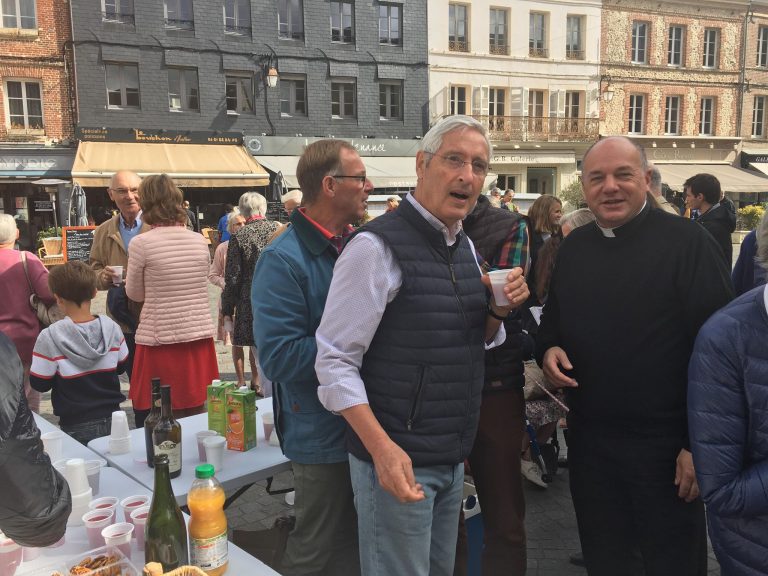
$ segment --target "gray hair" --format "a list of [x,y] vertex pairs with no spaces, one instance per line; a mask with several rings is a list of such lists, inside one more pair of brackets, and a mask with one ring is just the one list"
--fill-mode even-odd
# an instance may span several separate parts
[[233,232],[232,227],[234,226],[235,218],[241,216],[239,208],[235,207],[227,214],[226,229],[231,235]]
[[303,198],[303,192],[299,189],[295,189],[288,192],[284,195],[281,198],[282,203],[292,200],[300,204]]
[[768,270],[768,212],[766,212],[760,222],[760,223],[756,229],[756,238],[757,248],[756,261],[763,269]]
[[452,131],[460,129],[467,128],[475,130],[483,136],[487,145],[489,161],[492,150],[492,145],[486,128],[479,122],[471,117],[463,115],[452,115],[443,118],[432,127],[426,134],[422,140],[421,146],[421,150],[428,153],[434,154],[441,148],[444,136]]
[[6,244],[16,240],[17,227],[16,222],[13,216],[8,214],[0,214],[0,244]]
[[580,227],[589,223],[595,221],[595,215],[589,208],[581,208],[564,215],[560,219],[559,224],[561,228],[566,225],[573,229]]
[[654,165],[650,165],[649,167],[651,171],[650,186],[651,191],[656,197],[662,193],[661,185],[662,187],[662,176],[658,168]]
[[247,192],[240,196],[238,207],[241,214],[246,220],[254,216],[265,216],[267,209],[267,201],[264,196],[256,192]]

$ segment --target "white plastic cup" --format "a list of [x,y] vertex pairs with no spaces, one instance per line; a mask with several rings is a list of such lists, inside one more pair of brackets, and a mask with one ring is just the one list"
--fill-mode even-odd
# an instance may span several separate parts
[[0,533],[0,575],[5,576],[13,576],[17,568],[22,561],[23,553],[21,546],[11,539]]
[[65,475],[66,469],[66,463],[68,459],[64,458],[63,458],[53,462],[53,467],[63,476]]
[[262,422],[264,430],[264,436],[266,441],[269,442],[273,432],[274,428],[274,416],[272,412],[266,412],[261,415]]
[[26,562],[34,560],[39,557],[42,552],[41,548],[37,547],[23,547],[23,562]]
[[490,279],[493,294],[496,305],[506,307],[510,305],[510,303],[503,289],[507,282],[507,276],[510,270],[506,269],[496,270],[488,272],[488,275]]
[[123,512],[123,517],[125,522],[132,523],[131,516],[131,511],[148,504],[150,499],[149,496],[143,495],[134,495],[125,498],[120,501],[120,507]]
[[103,463],[99,460],[87,460],[85,462],[87,478],[93,495],[97,495],[100,488],[100,473]]
[[118,286],[122,284],[123,278],[123,266],[119,266],[111,265],[113,272],[113,276],[112,280],[114,285]]
[[53,432],[48,432],[41,435],[41,439],[44,445],[44,450],[49,456],[52,462],[62,459],[63,445],[63,433],[59,431],[51,431]]
[[106,546],[116,546],[127,558],[131,558],[131,541],[134,530],[134,525],[127,522],[123,522],[110,525],[106,527],[102,530],[101,534],[104,539]]
[[112,413],[111,424],[111,430],[110,439],[117,440],[128,438],[130,437],[127,416],[125,412],[121,410]]
[[211,430],[205,430],[196,433],[197,443],[198,449],[198,453],[200,461],[204,463],[208,460],[206,460],[205,448],[203,443],[204,439],[208,437],[217,436],[218,432]]
[[93,511],[99,510],[112,513],[112,523],[116,523],[117,512],[116,510],[120,500],[116,497],[108,496],[92,500],[88,508]]
[[275,447],[280,447],[280,442],[278,437],[277,434],[273,434],[268,442],[269,445]]
[[110,509],[103,509],[91,510],[82,516],[83,523],[84,523],[90,548],[92,549],[101,547],[105,545],[105,541],[102,535],[103,529],[113,524],[115,512],[114,508]]
[[65,476],[69,485],[70,491],[74,498],[86,492],[91,490],[86,471],[85,462],[82,458],[73,458],[66,461]]
[[226,438],[222,436],[207,436],[203,441],[206,454],[206,462],[214,466],[215,473],[219,473],[223,467],[223,461],[224,451],[226,444]]
[[145,528],[151,507],[149,505],[145,505],[133,510],[130,515],[131,521],[135,525],[134,536],[136,537],[137,547],[140,552],[145,549]]

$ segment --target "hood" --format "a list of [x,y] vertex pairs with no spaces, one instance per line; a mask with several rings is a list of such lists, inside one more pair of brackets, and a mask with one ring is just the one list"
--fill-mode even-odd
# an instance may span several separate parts
[[107,355],[112,347],[119,345],[122,338],[122,334],[117,324],[100,316],[96,316],[93,327],[85,333],[68,317],[52,324],[48,329],[52,339],[70,362],[80,368],[87,368],[91,366],[97,361]]
[[725,204],[720,204],[716,207],[711,209],[699,218],[700,221],[718,222],[722,226],[729,232],[732,233],[736,228],[736,214],[730,210]]

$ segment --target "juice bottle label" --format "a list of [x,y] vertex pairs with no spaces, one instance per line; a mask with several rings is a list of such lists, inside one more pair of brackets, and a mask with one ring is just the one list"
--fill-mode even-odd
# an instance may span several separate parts
[[169,473],[173,473],[177,471],[181,468],[181,444],[168,440],[164,440],[158,445],[153,446],[155,455],[166,454],[169,460]]
[[205,571],[213,570],[222,566],[228,562],[227,534],[226,531],[217,536],[209,538],[194,538],[190,537],[191,551],[191,563]]

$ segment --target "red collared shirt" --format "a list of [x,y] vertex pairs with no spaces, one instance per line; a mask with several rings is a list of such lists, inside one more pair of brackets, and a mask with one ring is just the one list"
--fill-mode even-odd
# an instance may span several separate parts
[[335,235],[310,217],[307,215],[305,207],[299,207],[298,209],[311,224],[334,246],[339,254],[340,254],[349,236],[354,232],[354,228],[348,224],[341,236]]

